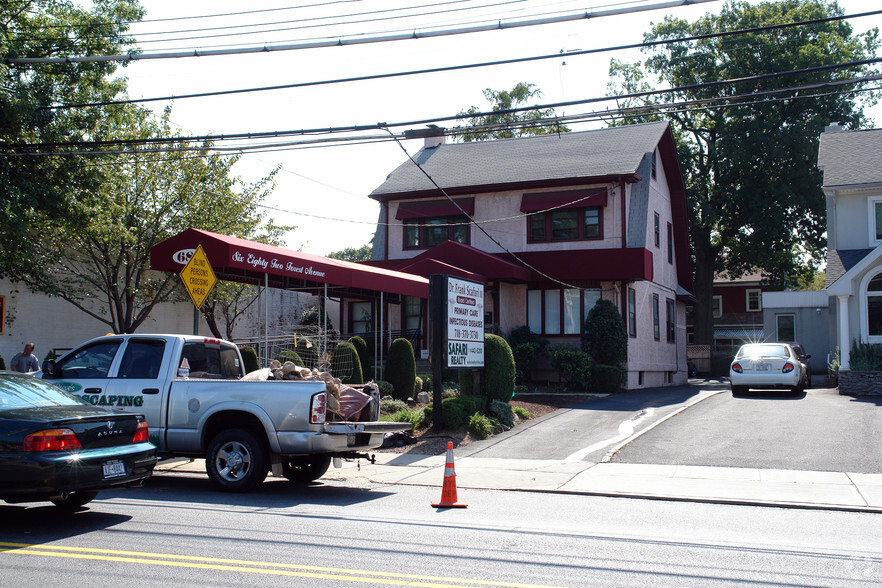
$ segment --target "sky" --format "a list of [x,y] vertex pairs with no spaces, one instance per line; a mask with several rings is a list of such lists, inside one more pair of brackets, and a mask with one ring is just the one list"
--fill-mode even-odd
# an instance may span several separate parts
[[[632,62],[642,57],[636,50],[573,57],[566,52],[641,42],[644,33],[668,14],[691,21],[707,13],[718,12],[723,3],[715,1],[702,4],[529,27],[439,37],[289,51],[137,61],[118,71],[127,78],[131,98],[178,96],[190,93],[279,85],[559,53],[559,58],[519,64],[206,98],[173,100],[171,120],[186,135],[221,134],[292,130],[413,121],[453,115],[471,106],[487,107],[482,91],[510,89],[519,82],[534,83],[542,92],[543,104],[600,97],[606,95],[610,58]],[[431,26],[455,30],[476,22],[531,20],[544,13],[657,4],[659,0],[410,0],[264,0],[248,3],[219,0],[141,0],[148,21],[131,27],[144,53],[161,53],[177,49],[236,44],[245,47],[352,36],[385,37],[393,31],[407,31]],[[367,196],[408,157],[394,141],[289,149],[244,154],[233,170],[244,182],[255,182],[280,165],[265,211],[277,224],[297,226],[285,235],[286,247],[320,255],[367,244],[376,228],[379,204]],[[838,0],[847,15],[879,9],[879,0]],[[882,16],[872,16],[850,21],[856,33],[882,26]],[[275,32],[210,38],[205,36],[249,32],[253,23],[278,23],[261,27]],[[557,109],[558,115],[592,111],[589,104]],[[329,26],[328,15],[348,15],[353,24]],[[422,147],[422,139],[401,142],[412,156]],[[145,104],[159,114],[169,102],[163,101]],[[867,112],[882,125],[882,105]],[[422,15],[402,20],[402,6]],[[265,12],[208,18],[212,15],[258,10]],[[593,123],[571,126],[575,131],[603,126]],[[157,42],[170,36],[195,38]],[[207,27],[240,27],[205,31]]]

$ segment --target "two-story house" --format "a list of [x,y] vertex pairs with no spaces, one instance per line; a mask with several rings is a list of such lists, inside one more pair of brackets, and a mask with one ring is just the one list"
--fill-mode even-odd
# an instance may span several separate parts
[[823,172],[823,188],[826,198],[828,250],[827,254],[826,291],[829,297],[831,324],[830,340],[840,349],[842,370],[848,370],[850,345],[853,340],[875,343],[882,342],[882,129],[876,129],[844,132],[836,125],[832,125],[821,134],[818,161],[818,166]]
[[[670,126],[661,122],[577,132],[481,142],[447,144],[442,137],[431,137],[413,159],[396,168],[370,196],[381,204],[371,264],[417,275],[447,274],[485,282],[485,322],[496,323],[504,334],[524,324],[551,341],[578,343],[587,313],[600,297],[614,302],[620,310],[629,336],[626,386],[631,389],[686,382],[685,305],[691,299],[692,281],[686,222],[685,188]],[[391,328],[426,328],[425,300],[405,298],[399,313],[390,312]],[[375,316],[368,300],[352,303],[348,316]]]

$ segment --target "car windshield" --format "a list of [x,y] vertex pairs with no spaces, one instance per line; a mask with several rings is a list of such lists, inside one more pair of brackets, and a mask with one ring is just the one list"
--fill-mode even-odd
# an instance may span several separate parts
[[88,403],[42,380],[29,376],[21,376],[5,375],[0,377],[0,410],[52,406],[79,405]]
[[737,358],[790,358],[789,348],[785,345],[754,344],[752,345],[746,345],[741,348],[737,354]]

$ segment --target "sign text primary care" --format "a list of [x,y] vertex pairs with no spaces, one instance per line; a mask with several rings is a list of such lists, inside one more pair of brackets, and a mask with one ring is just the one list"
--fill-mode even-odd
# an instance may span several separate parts
[[447,368],[478,368],[484,366],[484,285],[448,276],[447,281]]

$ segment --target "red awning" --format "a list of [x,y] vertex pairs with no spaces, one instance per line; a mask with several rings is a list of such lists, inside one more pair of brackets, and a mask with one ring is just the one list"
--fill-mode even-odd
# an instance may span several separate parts
[[597,188],[585,190],[572,190],[536,193],[527,193],[522,196],[520,212],[533,212],[555,208],[577,208],[607,206],[607,188]]
[[151,269],[179,273],[197,247],[201,245],[218,279],[263,285],[266,276],[273,287],[295,289],[324,284],[339,288],[356,289],[428,298],[428,279],[420,276],[333,259],[191,228],[153,246],[151,250]]
[[400,201],[398,207],[395,218],[399,220],[417,218],[448,216],[455,216],[463,214],[456,205],[457,205],[471,217],[474,213],[474,197],[453,199],[456,204],[447,199],[441,199],[426,201]]

